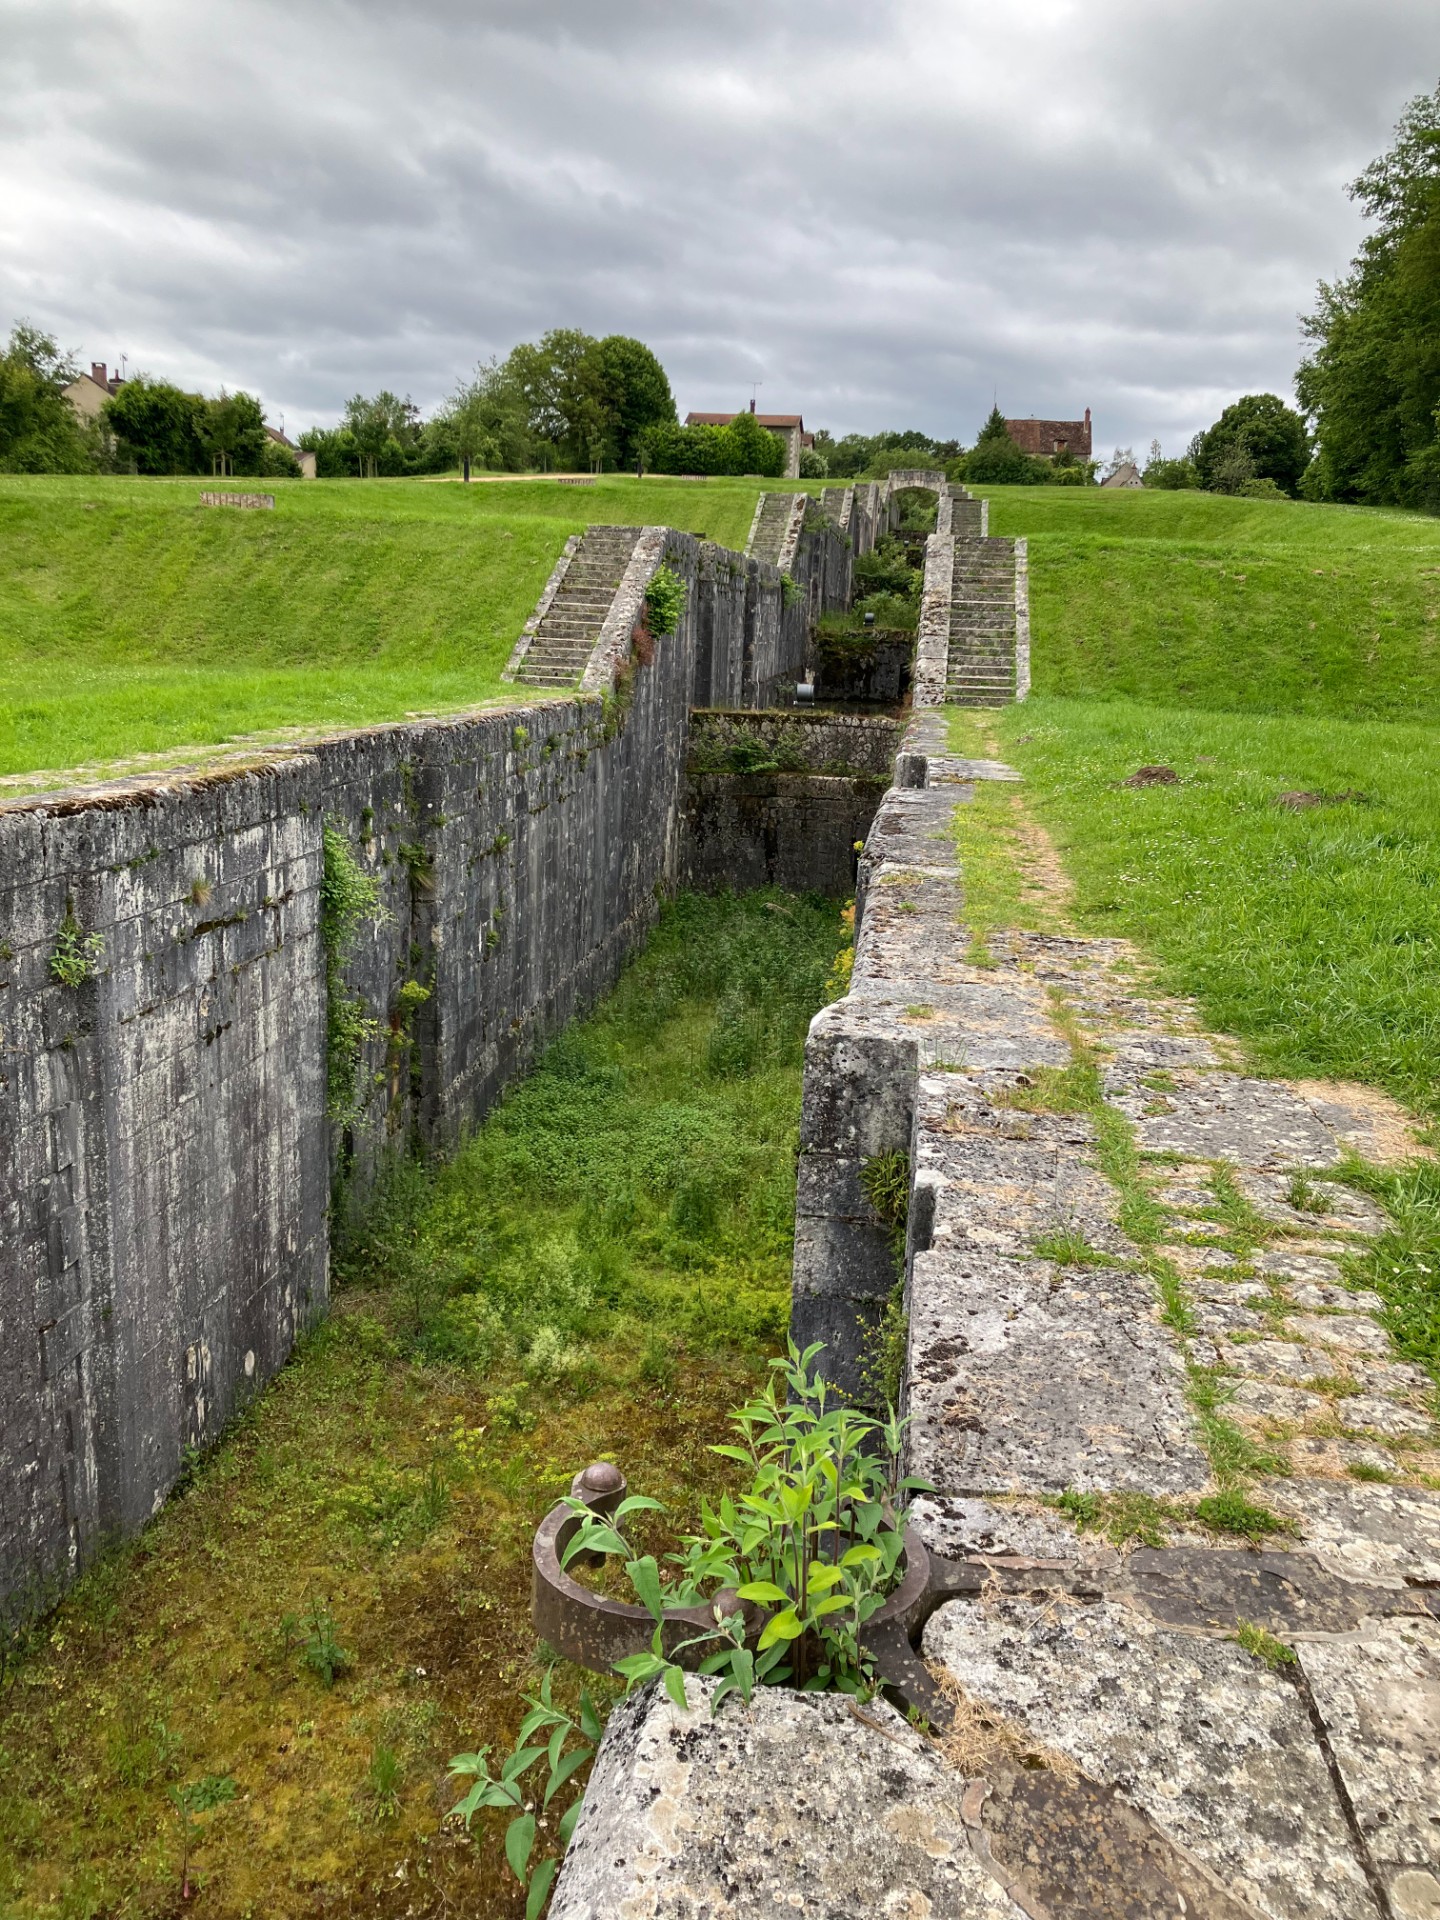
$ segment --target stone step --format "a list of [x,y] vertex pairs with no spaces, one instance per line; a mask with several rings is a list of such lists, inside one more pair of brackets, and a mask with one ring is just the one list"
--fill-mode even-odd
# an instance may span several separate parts
[[585,635],[596,636],[603,622],[603,616],[599,614],[593,616],[571,615],[563,612],[555,616],[547,615],[539,629],[539,634],[548,638]]

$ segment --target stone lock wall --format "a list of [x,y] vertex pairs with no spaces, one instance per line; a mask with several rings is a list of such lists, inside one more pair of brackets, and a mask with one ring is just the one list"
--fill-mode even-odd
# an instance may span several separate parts
[[807,708],[761,712],[697,711],[691,714],[689,761],[683,812],[682,880],[684,885],[703,891],[773,885],[845,898],[854,891],[857,857],[885,788],[902,730],[900,721],[887,716],[832,713]]
[[[758,706],[779,701],[806,671],[808,596],[849,589],[826,531],[803,537],[795,562],[806,596],[788,605],[779,572],[672,530],[659,529],[615,603],[626,635],[640,622],[647,571],[664,555],[688,582],[679,631],[614,662],[598,691],[335,737],[245,763],[0,804],[0,1607],[48,1599],[108,1537],[134,1530],[157,1508],[184,1463],[284,1361],[296,1335],[326,1307],[332,1200],[359,1205],[394,1151],[453,1147],[557,1028],[608,989],[681,874],[688,714],[695,701]],[[342,1125],[326,1116],[326,974],[320,895],[325,823],[340,830],[380,890],[380,912],[360,926],[342,971],[373,1025],[357,1066],[358,1111]],[[52,961],[68,922],[96,946],[75,986],[57,979]]]

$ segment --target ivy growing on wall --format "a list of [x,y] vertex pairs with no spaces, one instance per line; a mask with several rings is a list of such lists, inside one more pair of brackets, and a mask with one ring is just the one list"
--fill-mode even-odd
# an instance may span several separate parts
[[363,996],[347,994],[342,969],[361,921],[379,914],[379,883],[361,869],[344,831],[329,821],[324,826],[320,924],[325,957],[327,1006],[326,1099],[328,1117],[338,1125],[353,1121],[360,1103],[357,1085],[361,1050],[365,1040],[381,1033],[381,1024],[371,1017]]

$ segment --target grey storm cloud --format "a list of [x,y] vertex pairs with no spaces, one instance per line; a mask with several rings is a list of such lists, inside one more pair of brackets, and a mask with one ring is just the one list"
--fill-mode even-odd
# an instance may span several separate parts
[[838,432],[903,424],[969,439],[995,396],[1007,412],[1069,415],[1090,404],[1104,445],[1161,440],[1174,451],[1241,391],[1289,391],[1316,280],[1342,271],[1363,229],[1343,186],[1385,143],[1403,104],[1440,76],[1440,10],[1432,0],[777,0],[532,0],[522,8],[456,0],[0,0],[0,323],[28,316],[80,351],[206,388],[245,386],[293,428],[334,418],[352,392],[390,386],[432,407],[474,362],[555,325],[639,334],[661,355],[682,408],[739,405],[749,394]]

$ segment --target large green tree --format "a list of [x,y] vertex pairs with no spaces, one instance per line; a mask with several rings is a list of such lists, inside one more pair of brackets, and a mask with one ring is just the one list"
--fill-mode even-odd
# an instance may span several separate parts
[[477,365],[471,377],[461,381],[444,409],[431,424],[438,443],[443,437],[452,459],[458,461],[468,482],[472,465],[515,471],[537,464],[526,396],[509,370],[493,358]]
[[624,469],[634,464],[647,430],[677,420],[672,391],[663,367],[653,351],[633,336],[609,335],[595,343],[593,350],[593,380],[610,456]]
[[1375,224],[1343,278],[1320,286],[1316,311],[1303,323],[1312,347],[1297,375],[1297,393],[1315,428],[1319,448],[1303,488],[1313,498],[1416,505],[1440,511],[1440,190],[1440,91],[1439,87],[1410,101],[1397,127],[1394,144],[1354,180],[1349,192]]
[[5,350],[0,353],[0,472],[83,472],[95,466],[97,449],[93,435],[87,436],[62,391],[78,374],[73,361],[61,353],[54,339],[24,321],[14,327]]
[[389,390],[382,390],[370,399],[358,393],[348,401],[342,429],[349,433],[358,454],[361,477],[404,474],[412,463],[412,458],[420,443],[422,430],[419,411],[407,395],[403,400]]
[[556,463],[577,468],[595,466],[604,456],[607,442],[606,423],[599,389],[595,339],[579,329],[551,329],[537,342],[515,346],[505,363],[505,370],[525,398],[531,430],[552,449]]
[[1294,495],[1310,459],[1310,444],[1303,418],[1274,394],[1247,395],[1226,408],[1212,427],[1194,439],[1189,452],[1202,486],[1217,492],[1238,492],[1253,480],[1270,480],[1287,493]]
[[560,328],[514,348],[501,369],[506,382],[524,397],[530,431],[556,463],[578,468],[629,467],[654,431],[675,423],[675,407],[668,379],[655,354],[638,339],[614,334],[598,340],[578,329]]
[[261,473],[267,445],[262,406],[254,396],[243,392],[229,394],[223,389],[217,399],[206,401],[195,417],[196,434],[201,447],[210,460],[213,472],[220,475]]
[[200,426],[207,413],[207,403],[201,395],[188,393],[171,384],[140,374],[126,381],[106,402],[102,413],[116,440],[119,459],[142,474],[155,475],[202,473],[212,464],[200,438]]

